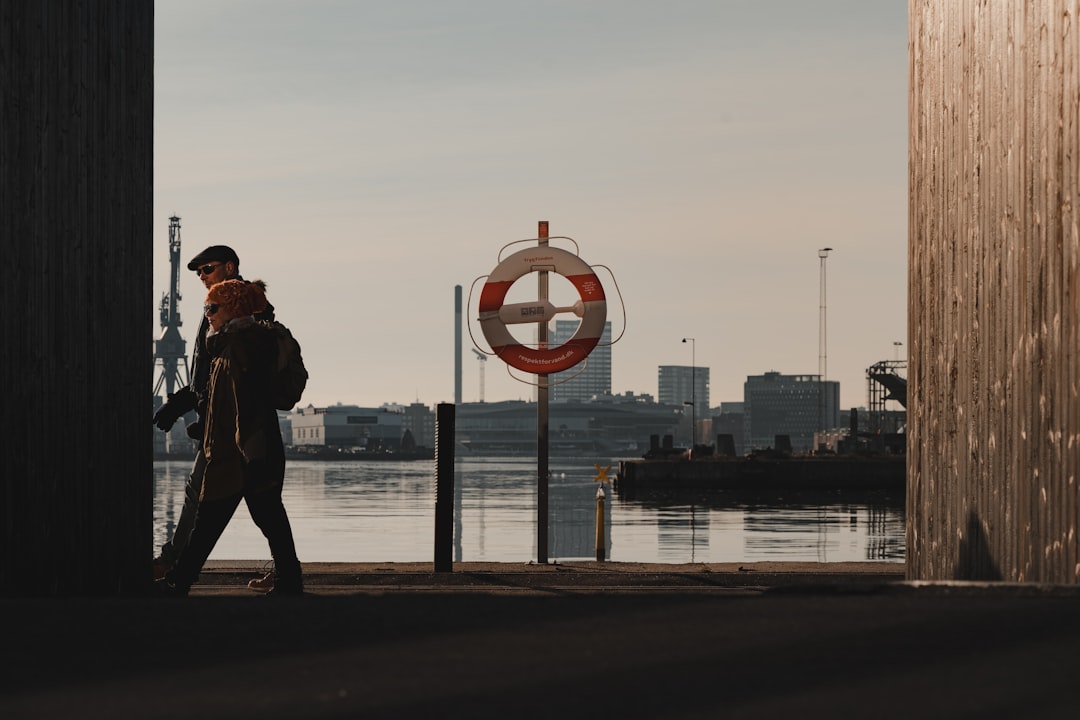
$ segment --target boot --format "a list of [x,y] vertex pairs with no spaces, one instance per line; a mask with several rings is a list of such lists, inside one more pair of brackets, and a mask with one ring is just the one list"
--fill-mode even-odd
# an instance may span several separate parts
[[256,578],[249,581],[247,587],[255,592],[266,593],[273,591],[275,584],[275,571],[270,571],[260,578]]
[[271,589],[267,592],[267,596],[296,596],[304,594],[301,567],[299,560],[278,566],[276,565]]

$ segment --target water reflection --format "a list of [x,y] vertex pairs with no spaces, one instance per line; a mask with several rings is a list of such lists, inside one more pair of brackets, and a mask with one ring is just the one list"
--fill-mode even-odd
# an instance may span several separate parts
[[[607,488],[605,507],[605,538],[608,560],[631,562],[751,562],[769,560],[833,562],[867,560],[904,561],[904,499],[878,495],[844,499],[835,496],[755,498],[714,495],[625,497]],[[288,465],[283,499],[292,522],[299,555],[303,561],[408,562],[434,559],[434,462],[331,462],[295,461]],[[455,464],[454,561],[530,562],[536,559],[536,462],[529,458],[459,458]],[[595,460],[552,458],[549,485],[549,560],[595,559]],[[155,463],[154,540],[156,548],[166,539],[180,513],[190,463],[163,460]],[[242,505],[215,550],[211,559],[269,559],[268,547]],[[616,462],[601,459],[600,466]]]
[[658,562],[733,562],[773,560],[830,562],[871,560],[903,562],[904,556],[905,509],[903,496],[877,491],[862,493],[800,493],[763,497],[750,494],[694,491],[683,493],[640,493],[621,496],[620,515],[638,506],[646,513],[655,513],[660,527]]

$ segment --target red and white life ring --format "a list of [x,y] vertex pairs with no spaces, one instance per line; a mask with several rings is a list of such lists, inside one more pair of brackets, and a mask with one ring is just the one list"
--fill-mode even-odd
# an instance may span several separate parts
[[[524,372],[546,374],[564,371],[583,361],[599,342],[606,323],[606,299],[602,285],[591,267],[575,254],[557,247],[539,246],[521,250],[509,256],[499,263],[489,276],[482,290],[479,302],[479,322],[485,338],[494,352],[507,364]],[[530,272],[553,271],[569,280],[579,292],[580,300],[571,308],[556,308],[549,303],[541,301],[504,305],[507,293],[516,280]],[[568,341],[556,347],[534,348],[523,345],[509,332],[507,324],[549,321],[558,311],[571,311],[582,319],[576,332]]]

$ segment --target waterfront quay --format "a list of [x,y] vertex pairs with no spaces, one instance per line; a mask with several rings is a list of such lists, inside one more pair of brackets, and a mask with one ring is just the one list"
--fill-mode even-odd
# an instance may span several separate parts
[[714,456],[696,459],[640,459],[619,461],[616,484],[620,491],[708,490],[771,493],[778,491],[854,492],[867,491],[891,491],[903,496],[906,485],[906,458],[902,455],[856,456],[851,455],[795,456],[750,456],[741,458]]
[[452,573],[434,573],[432,563],[306,563],[307,595],[297,598],[267,598],[246,590],[246,581],[264,570],[259,562],[212,562],[189,598],[0,599],[5,618],[0,716],[8,718],[250,718],[587,717],[670,718],[913,717],[1073,717],[1080,697],[1072,669],[1080,642],[1080,588],[997,583],[907,583],[902,563],[635,564],[631,563],[456,563]]

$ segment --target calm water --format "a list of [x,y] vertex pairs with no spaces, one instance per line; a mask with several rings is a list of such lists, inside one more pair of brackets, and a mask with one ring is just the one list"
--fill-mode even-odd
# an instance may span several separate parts
[[[870,497],[841,502],[838,498],[790,498],[765,504],[706,496],[643,500],[623,498],[608,487],[606,505],[607,559],[626,562],[889,561],[904,561],[904,511],[902,498]],[[290,461],[287,466],[284,496],[302,562],[400,562],[433,560],[435,489],[434,462],[338,462]],[[536,458],[463,458],[456,462],[454,561],[527,562],[536,560]],[[596,470],[591,459],[552,458],[549,488],[549,560],[595,559]],[[190,462],[155,461],[154,549],[167,539],[180,512]],[[242,504],[210,558],[222,560],[262,560],[270,557],[267,545]]]

